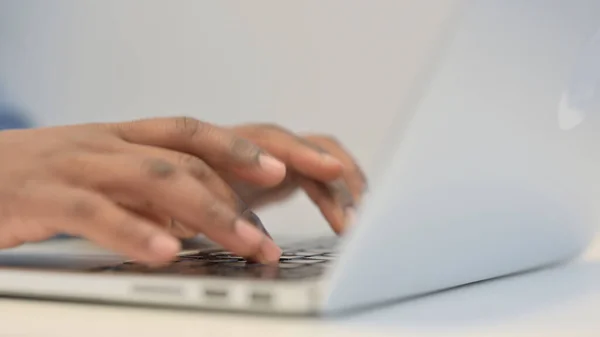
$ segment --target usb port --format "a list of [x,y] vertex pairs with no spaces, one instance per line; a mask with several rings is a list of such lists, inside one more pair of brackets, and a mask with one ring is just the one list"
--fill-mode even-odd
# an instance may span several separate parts
[[205,289],[204,293],[206,298],[217,299],[226,299],[228,295],[228,293],[226,290],[220,289]]
[[250,295],[252,303],[263,305],[270,305],[272,302],[273,298],[272,293],[255,291]]

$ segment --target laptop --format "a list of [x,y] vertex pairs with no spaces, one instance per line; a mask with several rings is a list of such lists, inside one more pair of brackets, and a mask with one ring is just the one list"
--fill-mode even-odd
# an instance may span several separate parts
[[600,91],[600,2],[593,0],[479,0],[455,1],[423,63],[399,115],[411,117],[392,126],[382,157],[380,170],[371,186],[371,191],[346,235],[282,244],[284,252],[279,265],[269,266],[248,262],[200,239],[190,242],[174,263],[160,268],[150,268],[72,240],[49,242],[6,250],[0,254],[0,294],[7,296],[279,314],[304,315],[325,315],[345,312],[425,295],[460,286],[568,262],[584,251],[595,235],[600,174]]

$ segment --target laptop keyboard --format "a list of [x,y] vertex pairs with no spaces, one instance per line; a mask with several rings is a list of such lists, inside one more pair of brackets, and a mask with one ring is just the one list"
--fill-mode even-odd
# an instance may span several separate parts
[[155,267],[149,267],[145,265],[133,262],[125,262],[121,264],[93,269],[92,272],[113,273],[174,274],[183,275],[262,279],[275,280],[295,280],[320,277],[331,262],[337,258],[337,238],[309,242],[282,248],[283,252],[278,265],[265,265],[247,261],[243,258],[218,249],[203,251],[179,256],[177,260],[167,266]]

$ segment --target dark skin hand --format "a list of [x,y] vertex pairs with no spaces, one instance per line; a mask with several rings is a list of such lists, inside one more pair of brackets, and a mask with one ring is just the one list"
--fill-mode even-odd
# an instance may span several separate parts
[[0,248],[14,247],[24,243],[45,240],[61,232],[86,238],[104,247],[146,264],[161,264],[172,260],[180,250],[180,242],[175,237],[202,234],[233,253],[265,263],[278,262],[281,251],[270,238],[252,224],[246,205],[218,172],[239,181],[263,188],[278,186],[286,176],[286,166],[259,146],[239,136],[233,131],[190,118],[160,118],[122,123],[77,125],[37,129],[4,131],[0,132],[0,225]]
[[278,126],[266,125],[246,125],[230,128],[223,128],[193,118],[162,118],[110,124],[91,124],[0,132],[0,158],[6,158],[0,168],[0,249],[48,239],[60,232],[83,237],[140,262],[152,265],[165,263],[174,258],[181,248],[178,239],[202,234],[231,252],[262,263],[278,262],[281,251],[261,228],[261,222],[251,209],[290,197],[295,190],[303,189],[319,208],[334,230],[340,234],[352,218],[366,185],[364,176],[352,158],[337,141],[327,136],[298,136]]
[[315,204],[336,233],[342,233],[348,223],[352,222],[356,208],[360,203],[367,186],[367,181],[360,167],[346,149],[334,138],[324,135],[298,135],[277,125],[265,124],[252,124],[232,127],[235,134],[245,138],[260,146],[287,166],[286,178],[278,185],[271,187],[263,187],[240,181],[230,176],[225,178],[250,208],[256,208],[272,202],[281,201],[289,197],[298,190],[303,190]]
[[[285,178],[277,185],[265,187],[241,180],[227,172],[218,171],[219,175],[228,183],[244,203],[248,209],[255,209],[273,203],[282,201],[288,198],[295,192],[303,190],[319,209],[334,231],[339,234],[343,233],[347,224],[352,222],[356,208],[359,204],[367,187],[367,182],[365,176],[359,166],[349,153],[339,142],[330,136],[320,135],[298,135],[277,125],[265,124],[249,124],[229,128],[233,133],[254,143],[285,164],[287,168]],[[247,213],[257,226],[262,226],[260,220],[252,213]],[[183,228],[182,237],[192,237],[194,233]]]

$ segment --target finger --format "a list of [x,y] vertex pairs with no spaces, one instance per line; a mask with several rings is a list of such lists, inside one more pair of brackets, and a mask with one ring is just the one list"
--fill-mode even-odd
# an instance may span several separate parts
[[160,147],[190,154],[205,160],[210,166],[234,173],[241,179],[263,186],[272,186],[277,184],[285,177],[285,165],[278,160],[269,155],[258,146],[243,138],[237,136],[230,131],[189,117],[181,117],[177,118],[161,118],[141,120],[125,123],[109,124],[109,128],[126,141],[132,143]]
[[300,187],[306,192],[308,196],[319,209],[334,231],[339,234],[343,233],[347,220],[348,216],[335,200],[330,194],[330,190],[323,184],[315,181],[300,177],[299,182]]
[[200,233],[197,230],[191,229],[173,218],[162,210],[158,210],[149,202],[137,202],[130,196],[124,196],[120,197],[115,193],[110,193],[111,199],[115,200],[119,205],[136,214],[152,221],[174,236],[181,239],[189,239],[195,237]]
[[132,199],[131,196],[125,195],[120,195],[117,193],[111,193],[109,197],[120,206],[134,213],[155,223],[172,235],[178,238],[183,239],[195,237],[198,233],[187,228],[180,223],[174,220],[167,214],[158,210],[149,202],[140,201],[139,199]]
[[[255,226],[255,227],[263,232],[268,238],[272,239],[271,235],[267,231],[259,217],[253,212],[249,210],[246,210],[242,215],[242,216]],[[251,262],[262,262],[259,260],[255,260],[251,258],[251,259],[248,260]]]
[[[368,183],[365,175],[356,161],[344,147],[337,140],[324,136],[307,136],[306,139],[310,142],[317,144],[326,151],[340,160],[344,166],[344,170],[342,174],[343,181],[347,186],[355,199],[356,203],[359,203],[367,188]],[[338,184],[336,187],[334,183],[333,188],[344,188]],[[342,191],[341,193],[346,193]]]
[[150,158],[159,158],[174,164],[179,168],[187,172],[205,186],[213,195],[239,213],[244,212],[248,207],[227,182],[209,166],[206,162],[195,156],[188,154],[162,148],[133,144],[125,146],[122,150],[125,153],[135,153]]
[[[78,183],[88,183],[93,188],[109,194],[116,193],[125,194],[152,204],[162,213],[168,214],[174,219],[190,229],[203,234],[226,249],[243,256],[257,256],[261,261],[272,262],[279,259],[280,249],[261,232],[239,216],[239,214],[215,197],[206,187],[185,171],[180,169],[174,164],[162,159],[149,158],[130,155],[99,155],[86,157],[82,163],[74,162],[69,163],[71,176]],[[73,165],[80,165],[83,169],[78,169]]]
[[251,140],[266,150],[289,167],[303,175],[321,181],[327,181],[337,178],[341,173],[343,169],[342,163],[337,159],[302,138],[287,130],[276,125],[250,125],[234,128],[235,132]]
[[[192,155],[167,149],[149,146],[133,144],[128,144],[121,150],[126,153],[136,153],[154,158],[161,158],[167,161],[178,164],[176,165],[186,171],[199,181],[219,199],[239,213],[243,213],[248,208],[244,202],[226,182],[211,168],[201,159]],[[198,233],[179,222],[169,217],[162,216],[162,221],[169,232],[180,238],[191,238],[197,235]],[[151,212],[155,217],[157,212],[149,209],[152,205],[147,204],[134,206],[136,210],[140,210],[147,215]],[[127,203],[131,207],[131,202]]]
[[179,242],[156,224],[131,212],[126,211],[99,193],[61,186],[38,186],[32,195],[28,204],[32,207],[28,210],[27,223],[22,225],[26,227],[41,226],[52,228],[56,232],[65,233],[86,238],[103,247],[143,263],[154,264],[167,262],[174,258],[180,249]]
[[348,185],[344,179],[340,178],[335,180],[336,181],[321,183],[328,192],[328,195],[332,198],[336,206],[343,210],[344,212],[349,209],[353,209],[357,207],[357,201]]

